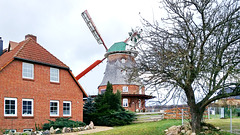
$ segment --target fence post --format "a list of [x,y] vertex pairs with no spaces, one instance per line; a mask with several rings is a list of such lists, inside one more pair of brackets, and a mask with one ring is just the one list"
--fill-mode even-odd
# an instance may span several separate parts
[[183,108],[182,110],[182,126],[183,124]]
[[232,110],[230,106],[230,133],[232,133]]
[[208,107],[208,119],[210,119],[210,107]]

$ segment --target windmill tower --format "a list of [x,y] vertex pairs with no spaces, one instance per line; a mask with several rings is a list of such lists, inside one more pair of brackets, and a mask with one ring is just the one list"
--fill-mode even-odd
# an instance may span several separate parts
[[135,111],[133,112],[138,111],[145,110],[145,99],[149,99],[154,97],[147,95],[145,95],[145,89],[143,85],[141,84],[140,79],[129,81],[128,78],[129,71],[126,69],[133,67],[136,62],[135,63],[135,58],[137,55],[137,51],[135,51],[134,46],[135,45],[131,45],[128,43],[133,43],[134,44],[136,42],[131,42],[132,39],[137,39],[138,35],[139,36],[138,32],[132,32],[132,33],[129,38],[122,42],[120,42],[114,43],[108,50],[107,48],[91,18],[86,9],[82,14],[83,17],[87,25],[92,33],[99,44],[103,44],[106,50],[106,54],[103,56],[105,56],[102,60],[98,60],[91,65],[85,70],[76,77],[77,81],[79,79],[92,69],[99,64],[104,60],[107,59],[107,63],[103,79],[101,83],[98,88],[98,93],[101,94],[105,92],[107,85],[108,80],[111,84],[112,83],[113,88],[113,92],[116,93],[118,89],[121,93],[122,97],[122,105],[126,110]]

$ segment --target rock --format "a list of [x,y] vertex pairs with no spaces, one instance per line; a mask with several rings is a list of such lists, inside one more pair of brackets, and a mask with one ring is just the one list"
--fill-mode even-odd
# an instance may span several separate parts
[[84,127],[80,127],[81,131],[84,131],[86,129]]
[[50,133],[53,134],[55,133],[55,131],[53,127],[50,128]]
[[50,131],[49,130],[47,130],[41,133],[44,135],[50,135]]
[[58,128],[54,130],[54,133],[58,134],[63,132]]
[[89,125],[90,129],[94,129],[95,127],[94,128],[94,124],[91,120]]
[[60,130],[56,130],[55,133],[55,134],[59,134],[63,132],[59,129]]
[[15,132],[14,135],[21,135],[23,133],[19,132]]
[[88,130],[90,129],[88,125],[83,129]]
[[210,129],[206,126],[201,127],[205,130],[206,130]]
[[174,126],[170,127],[166,133],[166,135],[176,135],[180,133],[181,131],[181,126]]
[[186,133],[186,135],[191,135],[192,131],[190,130],[189,129]]
[[70,133],[71,132],[71,128],[66,128],[65,131],[65,133]]
[[79,131],[78,128],[73,128],[73,132],[78,132]]
[[62,133],[65,133],[66,127],[65,126],[62,130]]
[[191,135],[196,135],[196,133],[191,133]]
[[181,133],[184,134],[187,132],[185,130],[181,130]]
[[38,135],[42,135],[43,134],[42,131],[35,131],[35,134]]

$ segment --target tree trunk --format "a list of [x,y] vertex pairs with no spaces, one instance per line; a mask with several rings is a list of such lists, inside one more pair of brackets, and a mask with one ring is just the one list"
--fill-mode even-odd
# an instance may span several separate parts
[[197,133],[199,133],[201,130],[201,121],[203,116],[203,112],[205,111],[200,110],[198,106],[197,108],[197,105],[191,107],[190,105],[191,120],[191,122],[192,132]]

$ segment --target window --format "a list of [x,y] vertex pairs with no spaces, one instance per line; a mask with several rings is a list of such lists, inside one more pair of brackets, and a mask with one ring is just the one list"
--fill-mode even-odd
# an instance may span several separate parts
[[101,94],[104,94],[106,91],[106,89],[101,89]]
[[23,132],[32,132],[32,129],[23,129]]
[[59,101],[53,100],[51,100],[50,103],[50,116],[59,116]]
[[139,87],[139,94],[142,94],[142,87]]
[[22,77],[28,79],[34,79],[34,65],[32,64],[23,62],[22,67]]
[[123,92],[128,92],[128,86],[123,86]]
[[139,108],[141,108],[141,99],[139,99]]
[[33,116],[33,99],[22,99],[22,116]]
[[17,116],[17,98],[4,98],[4,116]]
[[16,129],[8,129],[4,131],[6,132],[10,132],[11,130],[12,133],[16,133]]
[[50,82],[57,82],[58,84],[59,80],[59,69],[54,68],[50,68]]
[[127,71],[126,73],[126,70],[121,70],[122,74],[125,75],[126,75]]
[[63,116],[71,116],[71,101],[63,101]]
[[124,59],[121,59],[121,62],[124,63],[126,62],[126,59],[122,58]]
[[128,99],[127,98],[123,98],[123,107],[128,107]]
[[59,69],[55,68],[50,68],[50,82],[57,82],[58,84],[59,80]]

